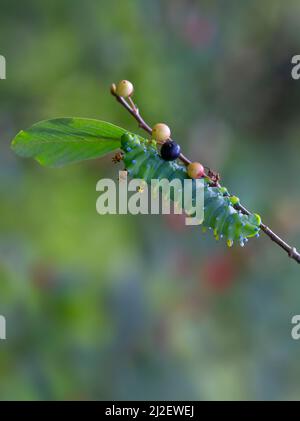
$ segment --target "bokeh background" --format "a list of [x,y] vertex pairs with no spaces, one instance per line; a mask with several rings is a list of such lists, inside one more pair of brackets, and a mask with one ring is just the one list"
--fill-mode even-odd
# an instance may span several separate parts
[[0,341],[0,400],[157,399],[285,400],[300,398],[300,343],[291,339],[291,317],[300,313],[300,267],[266,237],[250,241],[246,247],[229,249],[196,227],[185,227],[183,219],[177,216],[99,216],[95,209],[97,180],[104,176],[116,177],[121,166],[111,164],[111,156],[54,170],[40,167],[36,162],[17,157],[10,151],[10,142],[17,132],[42,119],[64,116],[77,116],[103,119],[140,133],[135,123],[108,93],[110,84],[126,77],[135,84],[135,99],[149,124],[166,121],[187,155],[221,172],[223,184],[240,197],[246,206],[262,214],[264,221],[291,243],[300,246],[299,138],[300,83],[291,78],[291,56],[300,53],[300,4],[298,0],[246,1],[130,0],[126,1],[32,0],[0,0],[0,53],[7,59],[7,80],[0,81],[0,312],[7,320],[7,341]]

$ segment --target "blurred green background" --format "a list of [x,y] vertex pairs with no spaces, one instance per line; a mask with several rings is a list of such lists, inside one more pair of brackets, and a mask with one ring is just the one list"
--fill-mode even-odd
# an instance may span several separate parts
[[7,59],[7,80],[0,81],[0,312],[7,320],[7,341],[0,341],[0,399],[44,400],[85,399],[298,399],[300,395],[300,343],[291,339],[291,317],[300,313],[300,291],[299,266],[265,236],[251,240],[244,250],[236,246],[232,250],[195,227],[185,227],[182,218],[174,216],[99,216],[96,212],[96,182],[103,176],[116,178],[120,166],[111,164],[111,157],[54,170],[40,167],[36,162],[19,158],[10,151],[10,142],[17,132],[42,119],[64,116],[77,116],[103,119],[140,133],[135,123],[108,93],[110,84],[124,78],[134,82],[136,102],[150,125],[162,120],[170,125],[175,139],[180,142],[186,154],[221,172],[223,184],[240,197],[246,206],[262,214],[263,220],[291,243],[300,246],[299,141],[300,82],[291,79],[291,56],[300,53],[300,4],[298,0],[204,1],[114,0],[104,1],[52,0],[0,1],[0,53]]

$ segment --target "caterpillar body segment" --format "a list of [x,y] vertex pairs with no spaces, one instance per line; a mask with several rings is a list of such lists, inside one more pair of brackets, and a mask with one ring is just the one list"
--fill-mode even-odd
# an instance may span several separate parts
[[[259,236],[261,220],[260,216],[256,214],[247,215],[243,214],[233,206],[240,202],[235,196],[230,196],[226,188],[222,187],[211,187],[207,179],[204,179],[204,212],[203,231],[207,228],[212,230],[216,239],[222,238],[226,241],[228,246],[232,246],[234,242],[238,242],[242,247],[249,237]],[[182,188],[184,187],[183,183],[185,179],[189,179],[185,166],[179,164],[175,161],[166,161],[161,158],[157,149],[156,145],[134,135],[126,133],[121,137],[121,148],[124,153],[124,163],[130,177],[143,179],[149,185],[152,179],[159,180],[166,179],[171,182],[172,180],[179,179],[182,183]],[[193,197],[195,201],[196,182],[193,179]],[[170,195],[171,199],[176,201],[176,195],[171,191]]]

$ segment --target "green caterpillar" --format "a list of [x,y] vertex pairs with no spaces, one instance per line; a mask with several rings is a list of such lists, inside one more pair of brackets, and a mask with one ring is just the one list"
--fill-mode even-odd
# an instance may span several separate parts
[[[230,196],[226,188],[222,187],[211,187],[208,180],[204,179],[204,217],[203,226],[204,232],[207,228],[212,230],[216,239],[223,238],[227,241],[227,245],[231,247],[235,241],[239,242],[242,247],[249,237],[259,236],[261,220],[260,216],[256,214],[248,215],[243,214],[233,206],[239,203],[238,198]],[[182,181],[189,178],[185,165],[180,165],[175,161],[165,161],[160,156],[154,141],[146,141],[134,135],[125,133],[121,139],[121,148],[124,153],[124,163],[129,175],[133,178],[139,178],[144,180],[149,185],[152,179],[160,180],[165,179],[169,180],[178,179]]]

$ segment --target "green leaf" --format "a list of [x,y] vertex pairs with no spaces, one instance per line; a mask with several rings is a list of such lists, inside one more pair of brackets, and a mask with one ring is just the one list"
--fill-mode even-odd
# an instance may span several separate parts
[[11,148],[20,156],[34,158],[41,164],[46,166],[55,167],[87,159],[98,158],[117,149],[120,145],[120,139],[126,130],[112,124],[102,121],[92,119],[76,118],[57,118],[59,119],[45,120],[33,125],[27,130],[19,132],[12,142]]

